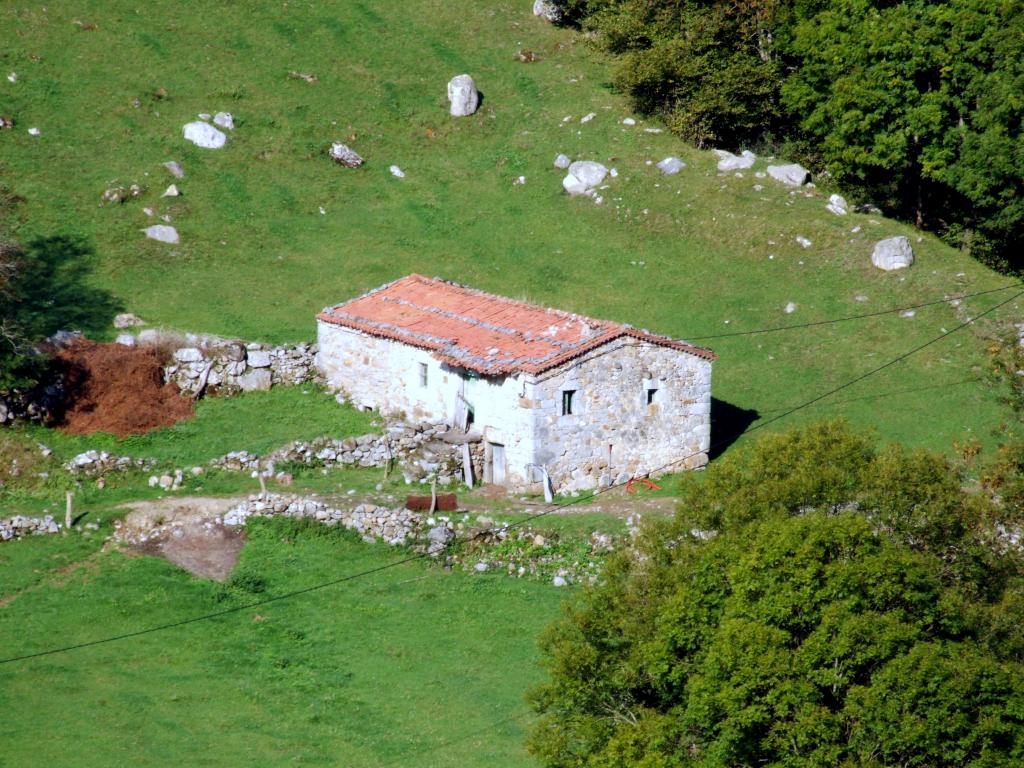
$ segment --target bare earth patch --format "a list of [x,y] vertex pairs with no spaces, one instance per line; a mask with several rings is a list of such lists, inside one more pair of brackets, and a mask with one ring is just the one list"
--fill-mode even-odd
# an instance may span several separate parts
[[130,503],[123,506],[131,510],[115,534],[117,538],[142,554],[162,557],[195,575],[221,582],[228,577],[236,564],[245,539],[242,530],[220,524],[219,520],[226,511],[244,498],[183,497]]

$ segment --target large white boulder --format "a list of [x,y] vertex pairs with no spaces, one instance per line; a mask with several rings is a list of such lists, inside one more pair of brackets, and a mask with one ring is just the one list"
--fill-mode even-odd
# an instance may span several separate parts
[[884,239],[876,243],[871,257],[873,265],[885,271],[890,271],[910,267],[914,261],[913,251],[909,239],[905,236],[897,236]]
[[533,15],[544,19],[553,23],[559,23],[563,18],[562,11],[549,0],[535,0],[533,7]]
[[455,116],[470,116],[477,110],[479,103],[479,95],[473,78],[467,74],[455,76],[448,84],[447,92],[450,105],[450,115]]
[[142,230],[148,238],[161,242],[173,244],[179,243],[179,237],[175,227],[167,225],[153,225]]
[[200,147],[205,148],[215,149],[223,147],[226,142],[226,136],[224,133],[208,123],[200,121],[196,121],[186,124],[183,128],[183,134],[185,139]]
[[717,149],[713,151],[719,157],[719,161],[717,165],[718,170],[723,172],[736,170],[747,169],[753,166],[757,159],[757,155],[748,150],[744,150],[740,155],[736,155],[728,151]]
[[807,169],[798,164],[777,165],[769,165],[766,170],[769,176],[789,186],[799,187],[808,182],[811,175]]
[[601,184],[608,173],[608,169],[602,164],[592,161],[576,161],[569,166],[567,175],[563,180],[563,187],[570,195],[585,194]]

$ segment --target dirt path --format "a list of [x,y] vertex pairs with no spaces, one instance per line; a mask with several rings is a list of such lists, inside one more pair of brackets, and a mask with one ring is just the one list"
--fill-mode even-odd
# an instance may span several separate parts
[[220,581],[228,577],[236,564],[245,540],[242,530],[220,524],[217,520],[230,508],[246,498],[181,497],[129,503],[122,506],[130,511],[117,531],[117,538],[142,554],[162,557],[195,575]]

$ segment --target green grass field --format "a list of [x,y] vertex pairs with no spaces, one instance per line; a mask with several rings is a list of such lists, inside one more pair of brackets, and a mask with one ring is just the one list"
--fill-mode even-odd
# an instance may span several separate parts
[[[84,236],[96,251],[94,282],[110,289],[125,306],[155,324],[275,342],[312,338],[317,310],[413,271],[700,341],[701,337],[907,305],[1009,283],[931,237],[878,217],[831,215],[824,207],[827,190],[793,194],[769,179],[716,174],[714,155],[689,149],[670,136],[620,124],[628,106],[606,86],[608,67],[571,34],[531,17],[528,2],[457,3],[387,0],[298,6],[230,5],[218,9],[216,23],[175,3],[66,3],[46,8],[14,2],[0,11],[1,66],[18,74],[17,83],[0,80],[3,108],[18,120],[18,129],[0,134],[0,174],[12,193],[24,198],[13,223],[21,239],[70,233]],[[750,417],[770,415],[825,391],[955,325],[953,309],[942,304],[905,319],[896,315],[778,334],[705,340],[722,355],[715,369],[714,395]],[[837,414],[892,440],[946,451],[955,437],[975,436],[987,442],[1005,413],[974,380],[982,355],[978,339],[962,332],[800,417]],[[600,206],[564,195],[552,159],[557,152],[602,161],[618,170]],[[183,141],[180,127],[201,112],[232,111],[237,126],[223,150],[203,150]],[[873,241],[892,234],[910,234],[918,259],[911,270],[887,275],[869,265]],[[485,99],[470,119],[447,116],[446,80],[463,70],[474,75]],[[143,239],[144,205],[171,215],[183,242],[171,247]],[[345,140],[368,160],[358,171],[335,166],[324,153],[332,140]],[[104,189],[135,181],[148,189],[139,200],[101,206]],[[160,164],[171,158],[185,165],[181,198],[159,198],[172,179]],[[690,167],[668,179],[646,162],[673,153]],[[1011,293],[967,302],[975,314]],[[542,59],[527,65],[514,59],[522,46]],[[314,73],[316,84],[288,77],[291,71]],[[391,163],[407,171],[403,180],[388,174]],[[798,234],[814,241],[806,251],[793,240]]]
[[[629,107],[608,85],[608,66],[570,32],[533,18],[528,0],[219,4],[214,15],[198,4],[75,0],[43,6],[14,0],[0,9],[0,112],[18,125],[0,133],[0,196],[19,201],[4,223],[22,241],[65,235],[80,236],[93,252],[91,282],[154,325],[277,343],[312,339],[317,310],[413,271],[697,341],[715,349],[715,441],[780,414],[930,340],[960,323],[952,306],[771,334],[708,338],[735,332],[907,306],[1011,283],[930,237],[880,217],[827,213],[827,188],[792,193],[769,179],[717,174],[714,155],[689,148],[648,122],[623,126]],[[537,582],[441,571],[418,562],[292,600],[175,630],[0,667],[0,766],[211,765],[514,766],[531,764],[523,752],[524,692],[539,676],[535,640],[567,593]],[[198,580],[160,560],[99,550],[116,503],[160,493],[133,476],[77,490],[78,507],[106,527],[88,538],[43,537],[0,547],[0,655],[6,657],[173,621],[389,563],[394,551],[279,522],[254,527],[240,567],[266,590],[255,595]],[[887,440],[948,452],[954,440],[973,437],[992,447],[994,429],[1011,415],[981,383],[986,329],[966,329],[877,375],[768,428],[839,415]],[[61,461],[92,447],[188,466],[234,450],[266,451],[293,439],[369,431],[369,422],[315,390],[278,388],[270,393],[203,403],[195,420],[124,442],[105,436],[74,438],[37,427],[5,436],[19,452],[42,440]],[[566,197],[552,160],[558,152],[616,167],[602,204]],[[58,511],[69,478],[55,474],[0,489],[2,511]],[[200,150],[182,139],[182,124],[223,109],[237,124],[222,151]],[[885,274],[869,264],[874,241],[897,233],[911,236],[918,263],[901,273]],[[295,488],[327,493],[374,489],[379,470],[298,475]],[[448,117],[445,83],[459,72],[472,73],[485,98],[476,116]],[[256,490],[248,477],[216,473],[188,481],[186,493],[229,494]],[[172,218],[182,242],[172,247],[144,239],[147,205]],[[358,171],[335,166],[325,154],[332,141],[345,141],[368,160]],[[609,526],[597,516],[550,521],[553,530],[582,534]],[[124,204],[101,204],[104,189],[136,182],[147,191]],[[647,164],[677,154],[689,167],[669,179]],[[1008,291],[965,301],[972,316],[1013,295]],[[181,161],[187,177],[176,182],[160,164]],[[534,64],[515,60],[520,47],[540,56]],[[316,74],[315,85],[288,76],[291,71]],[[994,318],[1020,317],[1017,301]],[[182,197],[159,197],[175,181]]]
[[[431,766],[477,765],[528,766],[521,739],[530,716],[522,696],[524,688],[539,679],[535,638],[566,594],[545,584],[488,575],[451,574],[422,563],[412,563],[367,578],[173,630],[0,667],[2,766],[216,765]],[[397,557],[385,544],[371,547],[336,529],[279,520],[253,524],[238,572],[245,575],[224,587],[189,576],[159,559],[83,553],[81,540],[27,540],[4,548],[0,555],[3,570],[14,578],[0,586],[0,643],[4,658],[216,611],[379,566]]]

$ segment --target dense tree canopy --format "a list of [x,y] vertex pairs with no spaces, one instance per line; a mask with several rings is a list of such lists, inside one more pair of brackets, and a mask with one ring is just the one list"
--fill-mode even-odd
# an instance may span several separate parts
[[725,0],[558,0],[571,22],[581,24],[616,60],[615,81],[641,110],[661,115],[678,134],[702,146],[769,145],[796,154],[820,172],[827,171],[854,194],[939,232],[986,262],[1005,268],[1024,267],[1019,251],[1024,235],[1024,4],[1017,0],[757,0],[740,4]]
[[943,457],[893,448],[880,449],[841,425],[825,424],[769,439],[709,469],[703,482],[693,481],[673,522],[648,528],[636,552],[623,554],[608,568],[605,583],[590,590],[542,640],[551,679],[531,695],[541,719],[532,732],[531,748],[546,766],[646,766],[928,766],[1019,766],[1024,760],[1024,594],[1020,553],[996,532],[1020,524],[1018,509],[963,490],[956,471]]

